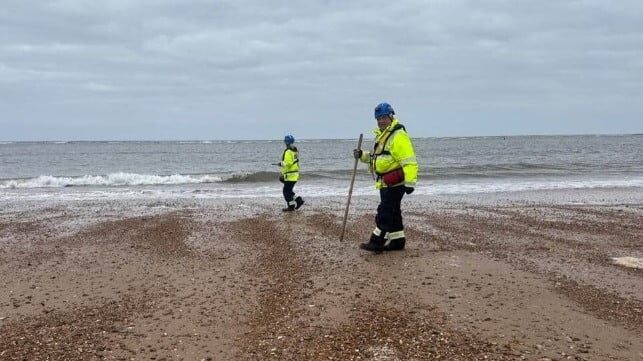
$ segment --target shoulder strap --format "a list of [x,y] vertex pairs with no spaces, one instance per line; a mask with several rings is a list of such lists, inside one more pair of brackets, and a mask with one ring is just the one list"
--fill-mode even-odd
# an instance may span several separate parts
[[389,152],[384,150],[384,148],[388,140],[394,132],[400,129],[406,130],[404,126],[402,124],[398,123],[386,134],[384,138],[380,139],[381,140],[374,144],[374,153],[375,155],[384,154],[390,154]]

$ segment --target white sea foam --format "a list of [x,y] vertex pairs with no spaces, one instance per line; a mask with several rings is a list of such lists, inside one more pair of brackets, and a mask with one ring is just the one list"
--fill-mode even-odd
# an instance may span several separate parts
[[643,187],[643,178],[635,178],[631,179],[588,180],[572,180],[556,181],[550,180],[534,181],[494,182],[447,182],[435,184],[429,184],[424,187],[418,187],[418,193],[430,195],[435,194],[458,194],[481,193],[512,192],[550,190],[579,189],[606,188],[620,188]]
[[643,258],[629,257],[613,257],[612,260],[614,264],[619,265],[626,267],[632,268],[643,269]]
[[152,185],[167,185],[190,184],[222,182],[222,177],[213,175],[150,175],[121,172],[102,176],[87,175],[79,177],[60,177],[44,175],[35,178],[0,181],[0,189],[33,188],[56,188],[74,186],[129,186]]
[[[123,173],[104,177],[83,177],[69,180],[53,177],[40,177],[33,180],[33,184],[23,184],[12,188],[5,185],[0,190],[0,198],[16,201],[38,200],[59,200],[134,199],[239,199],[282,198],[282,185],[277,182],[228,183],[215,176],[143,176]],[[536,191],[542,194],[568,190],[599,189],[641,189],[643,185],[639,182],[638,188],[629,188],[627,183],[618,187],[614,182],[600,183],[566,183],[562,184],[550,183],[526,183],[520,184],[420,184],[409,198],[432,196],[439,197],[495,194],[505,194]],[[335,197],[345,199],[348,193],[348,184],[341,182],[302,182],[296,186],[295,192],[305,198],[326,197]],[[378,197],[378,191],[374,189],[372,181],[361,180],[356,182],[352,194],[354,196]],[[65,185],[75,185],[91,183],[92,186],[65,187]],[[27,188],[37,185],[39,188]]]

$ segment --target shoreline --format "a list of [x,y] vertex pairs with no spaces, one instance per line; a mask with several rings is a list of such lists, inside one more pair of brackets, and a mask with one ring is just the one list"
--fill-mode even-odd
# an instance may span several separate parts
[[369,360],[424,359],[564,360],[636,359],[643,356],[643,270],[614,265],[610,257],[643,257],[643,192],[626,189],[595,189],[445,196],[407,196],[402,203],[408,240],[406,251],[373,255],[356,248],[372,231],[377,195],[353,197],[345,241],[338,243],[346,199],[313,197],[295,214],[282,214],[280,198],[243,199],[111,200],[40,202],[9,202],[0,214],[0,279],[7,291],[0,298],[0,355],[9,360],[59,358],[74,360],[169,359],[257,360],[270,358],[284,360],[318,359]]

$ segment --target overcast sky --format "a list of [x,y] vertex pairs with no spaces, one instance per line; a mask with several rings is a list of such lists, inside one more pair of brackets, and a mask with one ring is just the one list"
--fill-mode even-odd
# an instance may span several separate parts
[[290,133],[300,138],[356,138],[361,133],[371,136],[374,105],[385,100],[391,103],[412,137],[535,134],[643,133],[643,0],[566,1],[474,0],[356,1],[180,0],[65,0],[55,1],[3,0],[0,9],[0,140],[251,139],[278,139]]

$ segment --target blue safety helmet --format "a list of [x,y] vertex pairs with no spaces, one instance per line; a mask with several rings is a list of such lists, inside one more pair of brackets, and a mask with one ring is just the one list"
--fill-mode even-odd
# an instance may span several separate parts
[[290,145],[294,143],[295,141],[295,140],[294,136],[290,135],[286,135],[284,138],[284,142],[286,145]]
[[394,110],[391,105],[385,102],[384,102],[377,105],[374,110],[374,115],[375,119],[385,115],[393,115],[395,114]]

